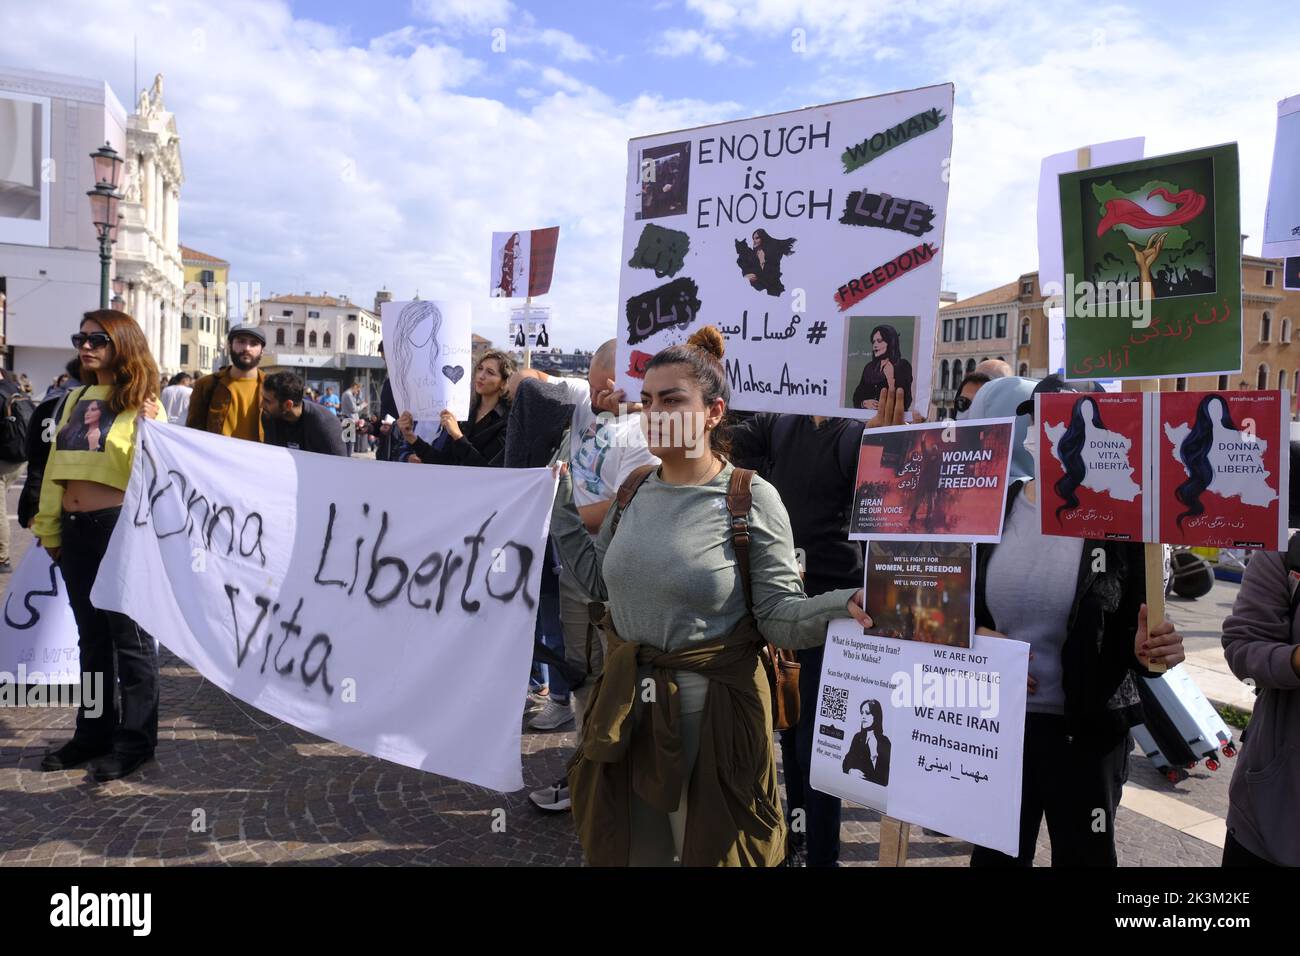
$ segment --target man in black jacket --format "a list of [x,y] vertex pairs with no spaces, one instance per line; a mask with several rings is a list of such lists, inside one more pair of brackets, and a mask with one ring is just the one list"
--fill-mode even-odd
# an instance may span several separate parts
[[292,372],[278,372],[266,377],[263,385],[262,402],[264,443],[294,449],[346,457],[340,420],[332,411],[314,402],[304,402],[304,382]]

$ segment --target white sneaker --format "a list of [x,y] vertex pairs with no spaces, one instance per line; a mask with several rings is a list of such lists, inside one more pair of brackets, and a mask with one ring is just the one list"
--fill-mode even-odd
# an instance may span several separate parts
[[566,778],[562,778],[553,784],[530,793],[529,798],[541,810],[552,812],[561,812],[570,810],[571,804],[569,790]]
[[534,714],[527,724],[530,729],[538,731],[554,731],[574,723],[575,715],[571,700],[562,706],[554,700],[548,700],[541,710]]

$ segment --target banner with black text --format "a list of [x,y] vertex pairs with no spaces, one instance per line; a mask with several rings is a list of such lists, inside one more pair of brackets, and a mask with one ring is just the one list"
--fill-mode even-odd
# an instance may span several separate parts
[[91,597],[97,607],[125,612],[212,682],[236,697],[303,730],[395,762],[502,791],[522,788],[520,740],[523,693],[529,675],[542,555],[556,482],[546,469],[486,469],[349,460],[273,447],[142,421],[126,501]]

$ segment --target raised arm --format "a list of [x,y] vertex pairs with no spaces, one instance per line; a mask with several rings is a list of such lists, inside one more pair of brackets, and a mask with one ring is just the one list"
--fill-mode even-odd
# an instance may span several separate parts
[[563,563],[586,592],[601,601],[607,600],[607,592],[602,573],[603,558],[612,535],[612,517],[616,509],[610,508],[595,539],[588,533],[573,501],[571,477],[566,470],[560,477],[552,511],[551,535],[559,549]]

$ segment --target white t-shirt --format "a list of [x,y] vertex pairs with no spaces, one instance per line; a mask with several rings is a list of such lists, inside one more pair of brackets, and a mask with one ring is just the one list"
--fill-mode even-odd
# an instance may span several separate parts
[[648,449],[640,424],[639,414],[628,414],[621,420],[606,412],[598,416],[592,410],[589,386],[584,380],[558,378],[551,380],[565,387],[574,406],[571,425],[571,441],[569,461],[575,505],[582,507],[613,498],[628,475],[642,465],[660,463]]
[[168,386],[163,389],[161,395],[161,400],[168,417],[169,423],[182,425],[186,423],[192,391],[191,387],[178,384]]

